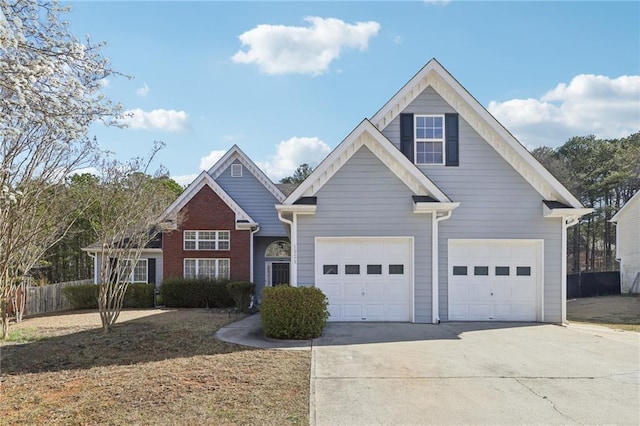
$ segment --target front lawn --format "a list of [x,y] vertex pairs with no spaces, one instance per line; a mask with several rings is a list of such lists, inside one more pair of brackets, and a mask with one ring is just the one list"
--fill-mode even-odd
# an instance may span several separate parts
[[587,298],[572,299],[567,301],[567,319],[570,321],[592,323],[605,326],[612,328],[640,332],[640,295],[618,295],[614,296],[606,296]]
[[123,311],[120,321],[112,333],[104,335],[99,328],[99,318],[96,312],[53,316],[27,319],[21,324],[12,326],[12,342],[1,344],[0,385],[0,423],[11,424],[308,424],[310,351],[258,350],[221,342],[214,338],[215,331],[238,318],[233,315],[203,309],[153,310]]

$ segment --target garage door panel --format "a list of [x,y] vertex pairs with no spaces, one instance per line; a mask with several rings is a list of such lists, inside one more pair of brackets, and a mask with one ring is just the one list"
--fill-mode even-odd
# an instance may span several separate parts
[[[449,240],[449,320],[503,320],[536,321],[537,301],[540,294],[538,287],[542,285],[537,272],[541,270],[540,263],[542,258],[541,247],[535,240],[467,240],[461,241]],[[457,275],[453,275],[453,266],[458,266]],[[466,266],[467,275],[459,273]],[[487,275],[476,275],[476,273],[487,273]]]
[[[412,244],[410,238],[391,237],[371,238],[359,238],[317,238],[316,243],[316,286],[325,292],[329,301],[330,321],[409,321],[411,317]],[[404,274],[389,274],[389,265],[403,265]],[[337,273],[330,275],[323,274],[323,265],[337,265]],[[351,273],[347,273],[346,265],[354,265],[348,269]]]

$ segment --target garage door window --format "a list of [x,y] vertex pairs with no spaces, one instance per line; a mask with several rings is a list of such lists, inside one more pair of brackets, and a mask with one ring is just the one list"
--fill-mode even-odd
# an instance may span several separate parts
[[393,264],[389,265],[389,274],[392,275],[403,275],[404,273],[404,265],[402,264]]
[[360,265],[345,265],[345,274],[350,275],[356,275],[360,274]]
[[338,273],[338,265],[323,265],[323,274],[326,275],[337,275]]
[[465,266],[453,266],[453,275],[456,276],[466,276],[467,274],[467,267]]
[[495,275],[498,276],[509,276],[510,274],[510,268],[507,266],[497,266],[495,269]]
[[488,276],[489,274],[489,270],[488,266],[475,266],[474,269],[474,275],[477,276]]
[[516,268],[516,272],[517,276],[530,276],[531,274],[531,267],[527,267],[519,266]]
[[382,265],[367,265],[367,274],[370,275],[381,275],[382,273]]

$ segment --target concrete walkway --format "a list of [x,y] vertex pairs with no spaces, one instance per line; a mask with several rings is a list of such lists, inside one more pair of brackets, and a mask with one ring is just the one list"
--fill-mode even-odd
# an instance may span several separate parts
[[310,424],[315,425],[424,425],[484,424],[501,425],[526,424],[640,424],[640,334],[592,326],[559,326],[539,324],[499,323],[444,323],[439,325],[372,323],[329,323],[321,338],[300,342],[271,340],[262,333],[259,315],[254,315],[220,329],[215,336],[227,342],[268,349],[312,350],[310,409]]

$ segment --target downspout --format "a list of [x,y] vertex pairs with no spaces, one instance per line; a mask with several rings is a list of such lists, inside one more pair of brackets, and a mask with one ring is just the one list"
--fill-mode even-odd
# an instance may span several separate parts
[[258,224],[255,229],[251,231],[250,236],[250,282],[253,283],[254,281],[254,235],[258,232],[260,231],[260,227]]
[[290,284],[293,288],[297,286],[297,234],[294,224],[293,220],[286,219],[282,214],[282,211],[278,211],[278,217],[280,221],[289,225],[290,227],[291,252],[290,269]]
[[441,221],[449,219],[452,214],[452,210],[450,210],[443,216],[437,217],[437,213],[435,210],[432,215],[432,324],[440,324],[439,311],[439,303],[438,299],[439,295],[439,246],[438,248],[439,238],[438,225]]
[[[562,236],[561,243],[562,257],[561,268],[561,324],[567,324],[566,315],[567,291],[567,270],[566,266],[567,260],[567,229],[575,225],[579,222],[579,217],[570,217],[568,218],[562,217]],[[544,321],[544,316],[541,320]]]

